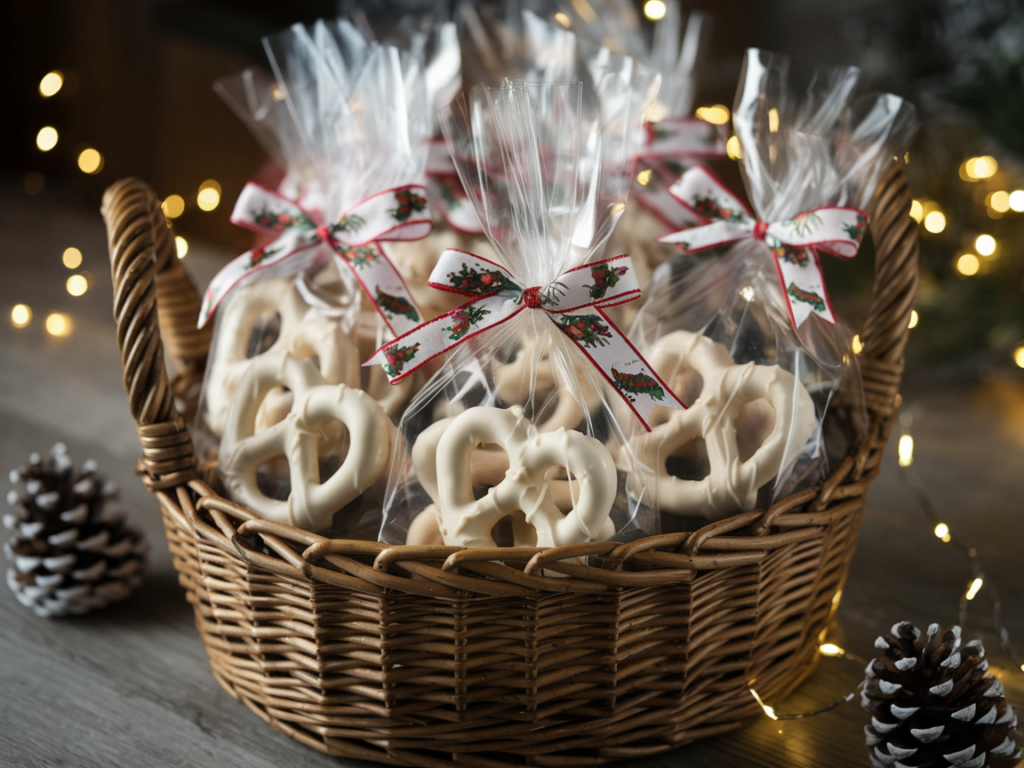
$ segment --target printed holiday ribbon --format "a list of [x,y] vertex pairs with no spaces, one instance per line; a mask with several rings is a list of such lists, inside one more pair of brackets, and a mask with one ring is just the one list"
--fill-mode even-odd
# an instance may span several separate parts
[[669,191],[703,222],[696,226],[660,237],[659,241],[679,244],[685,251],[692,252],[745,239],[762,239],[773,255],[794,328],[798,329],[811,313],[834,325],[836,320],[827,292],[818,252],[825,252],[841,258],[851,258],[856,255],[867,226],[867,215],[861,210],[842,207],[823,207],[812,209],[783,222],[759,222],[732,192],[705,167],[695,166],[682,175]]
[[350,268],[392,333],[397,336],[418,326],[422,317],[403,279],[380,245],[382,241],[417,240],[427,236],[432,226],[423,186],[410,185],[380,192],[359,203],[330,225],[319,224],[320,217],[272,191],[250,182],[244,188],[231,215],[232,223],[261,232],[277,235],[277,239],[266,245],[242,254],[220,270],[211,282],[203,298],[198,325],[203,327],[225,295],[244,278],[321,244],[329,245],[337,259]]
[[447,145],[443,139],[435,139],[430,142],[426,169],[428,190],[434,205],[439,211],[447,224],[456,231],[468,234],[483,234],[483,228],[471,202],[463,187]]
[[630,257],[626,255],[587,264],[569,270],[547,286],[528,287],[501,265],[467,252],[450,249],[443,252],[428,281],[432,287],[470,297],[471,301],[382,346],[365,365],[380,363],[391,382],[398,382],[427,362],[463,342],[528,310],[542,311],[588,358],[621,396],[649,431],[648,416],[655,405],[684,408],[668,387],[602,309],[637,299],[640,294]]
[[671,185],[685,170],[688,163],[698,158],[721,157],[727,153],[720,127],[695,117],[677,117],[644,124],[645,140],[637,153],[634,190],[637,200],[671,228],[696,223],[693,214],[668,192]]

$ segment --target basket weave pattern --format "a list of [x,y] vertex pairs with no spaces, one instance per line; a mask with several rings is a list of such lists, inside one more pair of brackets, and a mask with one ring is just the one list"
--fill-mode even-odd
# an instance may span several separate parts
[[[917,243],[905,173],[895,164],[881,182],[870,212],[876,255],[875,286],[860,357],[869,417],[868,437],[823,483],[762,510],[739,514],[692,532],[655,536],[628,543],[600,542],[545,550],[394,546],[370,542],[333,540],[267,521],[221,497],[198,478],[189,433],[174,404],[201,380],[210,333],[194,329],[199,299],[173,252],[173,236],[149,187],[133,178],[114,184],[104,197],[114,284],[114,310],[129,402],[143,448],[138,473],[159,501],[171,551],[216,677],[224,689],[281,732],[322,752],[398,765],[447,766],[453,761],[483,768],[518,765],[593,765],[663,752],[693,740],[735,729],[760,711],[747,690],[753,684],[764,697],[778,697],[794,687],[812,671],[820,638],[831,620],[850,564],[867,488],[878,471],[896,400],[917,276]],[[172,386],[164,369],[161,333],[180,376]],[[596,556],[601,567],[581,565],[580,556]]]

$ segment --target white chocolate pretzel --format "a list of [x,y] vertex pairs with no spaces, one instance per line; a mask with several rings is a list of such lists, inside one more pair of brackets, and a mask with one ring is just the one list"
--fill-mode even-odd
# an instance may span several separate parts
[[[206,425],[217,435],[222,434],[238,382],[254,360],[262,356],[282,353],[318,359],[321,373],[327,383],[358,387],[360,371],[358,350],[336,319],[315,311],[310,312],[292,278],[262,279],[236,289],[230,299],[219,308],[217,339],[205,388]],[[251,336],[262,315],[276,312],[280,317],[279,337],[266,351],[252,358],[248,357]],[[263,429],[279,421],[291,408],[291,396],[279,388],[269,395],[257,421],[257,429]]]
[[[503,517],[512,516],[515,546],[555,547],[592,541],[612,532],[606,527],[617,490],[616,470],[610,453],[599,441],[569,429],[540,433],[522,414],[521,408],[473,407],[438,426],[421,447],[418,439],[411,458],[419,481],[436,505],[443,542],[449,546],[493,547],[492,529]],[[503,479],[488,490],[487,495],[478,500],[474,498],[472,464],[474,450],[483,445],[496,445],[508,455],[509,468]],[[561,512],[553,497],[550,470],[563,466],[573,478],[574,504],[566,515]]]
[[[817,426],[814,404],[805,388],[789,373],[775,365],[735,364],[726,348],[706,336],[678,330],[663,337],[654,343],[646,359],[675,392],[682,393],[698,374],[703,381],[699,395],[685,411],[657,407],[651,414],[652,432],[639,434],[632,442],[640,461],[633,475],[631,490],[655,484],[661,510],[672,514],[702,516],[714,519],[755,507],[758,489],[781,472],[803,447]],[[698,439],[704,439],[711,472],[702,480],[686,480],[668,474],[667,460]],[[769,420],[773,421],[770,433],[764,436]]]
[[[395,428],[378,404],[366,393],[342,384],[328,385],[310,359],[278,354],[261,356],[254,360],[238,384],[238,394],[232,403],[220,447],[219,472],[232,498],[270,520],[315,532],[331,526],[333,515],[377,481],[386,471]],[[291,491],[287,501],[268,498],[257,487],[257,469],[266,462],[281,455],[288,459]],[[290,390],[293,397],[292,407],[283,420],[258,433],[255,427],[257,412],[266,394],[282,384]],[[351,447],[337,471],[321,484],[319,445],[329,441],[339,421],[347,430]]]

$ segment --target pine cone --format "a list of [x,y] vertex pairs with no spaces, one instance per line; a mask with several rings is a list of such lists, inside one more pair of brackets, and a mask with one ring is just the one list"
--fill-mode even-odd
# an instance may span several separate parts
[[878,638],[874,646],[884,653],[870,662],[865,670],[867,676],[861,696],[862,707],[872,714],[871,725],[864,727],[873,765],[897,768],[1010,768],[1022,757],[1017,741],[1017,718],[1005,698],[1002,684],[989,673],[981,642],[973,641],[961,646],[961,627],[953,626],[941,632],[937,624],[930,625],[926,637],[908,621],[892,626],[892,635]]
[[45,462],[37,452],[31,455],[29,465],[10,471],[11,483],[24,483],[24,494],[12,489],[6,498],[13,510],[3,516],[3,524],[15,533],[5,546],[5,552],[13,566],[7,570],[7,583],[20,602],[42,616],[82,614],[125,598],[140,583],[147,545],[141,533],[124,524],[125,513],[109,504],[119,495],[116,484],[97,475],[96,461],[86,460],[77,475],[64,443],[56,443]]

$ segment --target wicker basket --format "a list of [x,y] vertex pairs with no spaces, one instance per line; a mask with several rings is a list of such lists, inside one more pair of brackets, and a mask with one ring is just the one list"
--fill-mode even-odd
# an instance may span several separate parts
[[[917,277],[917,240],[905,173],[895,164],[881,182],[869,215],[877,251],[874,290],[860,356],[869,416],[868,437],[824,482],[765,509],[739,514],[691,533],[665,534],[625,544],[602,542],[544,550],[398,546],[328,539],[268,521],[221,497],[199,479],[186,423],[175,407],[175,395],[195,390],[205,363],[210,334],[195,329],[199,298],[174,253],[173,237],[154,194],[138,180],[123,180],[106,191],[103,208],[109,234],[117,331],[130,405],[144,453],[137,470],[160,504],[170,549],[218,682],[278,731],[322,752],[398,765],[423,766],[588,766],[664,752],[696,739],[731,731],[760,712],[747,687],[775,700],[793,688],[813,670],[817,646],[839,603],[869,485],[878,471],[895,406]],[[161,334],[180,375],[172,386],[165,370]],[[601,555],[601,568],[569,562],[582,555]]]

